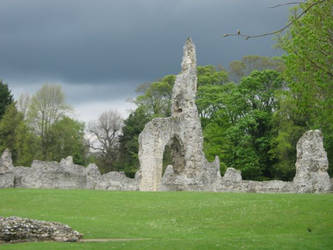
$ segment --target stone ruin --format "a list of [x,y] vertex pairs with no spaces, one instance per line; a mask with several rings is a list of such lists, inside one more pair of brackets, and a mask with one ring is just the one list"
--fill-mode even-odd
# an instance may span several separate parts
[[296,172],[295,176],[293,180],[295,187],[297,191],[302,193],[311,192],[326,192],[330,190],[331,181],[327,172],[329,165],[327,155],[324,149],[323,144],[323,138],[319,130],[310,130],[305,133],[299,140],[296,147],[297,151]]
[[[196,56],[194,44],[188,39],[184,47],[184,53],[181,73],[177,75],[172,94],[172,117],[154,119],[146,125],[139,137],[139,152],[140,168],[134,179],[129,178],[122,172],[110,172],[102,175],[95,164],[91,164],[85,167],[74,164],[71,156],[58,162],[52,162],[34,161],[31,167],[13,167],[10,151],[5,150],[0,159],[0,188],[18,187],[23,188],[98,189],[104,190],[149,191],[174,191],[178,190],[195,191],[231,192],[290,192],[294,193],[319,192],[331,192],[333,186],[328,174],[328,162],[327,155],[323,146],[323,136],[319,130],[309,130],[299,140],[297,144],[296,176],[292,182],[286,182],[278,180],[266,181],[258,181],[242,180],[241,171],[229,167],[222,178],[219,171],[220,165],[218,157],[211,163],[206,160],[203,151],[203,139],[201,125],[195,101],[197,86],[196,63]],[[171,147],[172,165],[167,166],[163,175],[163,153],[167,145]]]
[[[195,46],[189,38],[184,47],[184,54],[182,64],[182,71],[176,78],[172,93],[171,117],[154,119],[146,125],[139,137],[139,155],[140,167],[139,174],[140,178],[139,187],[140,191],[157,191],[162,189],[173,190],[211,190],[211,186],[220,178],[219,170],[220,166],[218,159],[214,163],[209,163],[206,159],[203,152],[203,138],[200,120],[195,102],[197,88],[196,57]],[[167,173],[162,184],[162,171],[163,155],[166,145],[170,146],[173,164],[168,167]]]
[[51,241],[70,242],[74,242],[78,241],[82,238],[82,234],[74,230],[67,225],[56,222],[51,222],[29,219],[12,216],[10,217],[0,217],[0,242],[10,243],[32,241]]
[[33,161],[31,167],[24,167],[22,166],[14,167],[12,163],[11,154],[8,150],[5,150],[0,159],[0,188],[8,188],[12,187],[19,188],[39,188],[62,189],[87,189],[110,190],[137,190],[137,185],[136,180],[126,177],[124,173],[113,171],[102,175],[95,164],[90,164],[86,167],[74,164],[71,156],[58,162]]

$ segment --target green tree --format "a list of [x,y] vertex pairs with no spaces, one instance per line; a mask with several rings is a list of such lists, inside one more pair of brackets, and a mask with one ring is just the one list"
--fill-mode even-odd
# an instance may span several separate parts
[[51,160],[52,158],[51,154],[49,149],[53,143],[50,134],[50,130],[53,124],[62,119],[65,115],[71,108],[65,103],[65,97],[60,85],[46,85],[41,86],[43,87],[33,95],[30,102],[27,115],[29,124],[40,138],[42,157],[43,160]]
[[228,80],[228,74],[224,69],[218,70],[217,69],[215,66],[211,65],[208,65],[204,66],[198,66],[197,68],[198,82],[198,87],[202,86],[203,85],[217,85],[226,83]]
[[135,173],[139,169],[138,150],[139,146],[138,139],[139,135],[144,128],[146,123],[150,121],[152,117],[146,114],[145,110],[141,107],[139,107],[130,114],[128,118],[124,121],[124,125],[122,129],[122,134],[119,139],[120,145],[120,158],[118,163],[119,167],[123,169],[128,176],[134,177]]
[[5,114],[4,113],[3,118],[0,122],[0,152],[7,148],[11,149],[13,160],[15,165],[20,165],[29,166],[34,158],[37,154],[37,147],[38,139],[33,134],[27,126],[24,121],[22,113],[18,112],[14,104],[11,104],[7,106]]
[[0,121],[4,114],[7,106],[13,103],[13,98],[11,93],[9,89],[8,90],[8,85],[6,84],[1,80],[0,81]]
[[273,112],[279,107],[279,105],[276,93],[284,87],[284,82],[279,73],[271,70],[261,71],[263,72],[254,71],[247,77],[243,78],[239,85],[232,83],[217,86],[209,85],[200,87],[198,93],[197,105],[200,113],[205,115],[202,116],[204,133],[204,148],[207,158],[212,161],[216,154],[219,156],[222,162],[222,172],[227,167],[233,167],[242,170],[242,174],[245,179],[254,179],[277,178],[272,166],[276,159],[271,157],[270,151],[275,134],[272,125]]
[[50,140],[52,143],[49,148],[49,153],[52,160],[60,161],[62,158],[66,158],[69,155],[73,157],[73,162],[77,164],[83,165],[87,165],[87,155],[89,147],[84,137],[84,131],[85,127],[84,124],[69,117],[64,116],[61,120],[56,122],[51,126],[50,131]]
[[171,115],[171,100],[172,90],[175,80],[175,75],[167,75],[157,82],[147,83],[140,85],[137,89],[137,93],[142,93],[134,100],[135,104],[142,109],[144,109],[146,113],[152,116],[157,117],[163,117]]
[[[324,137],[325,147],[328,154],[329,161],[333,162],[333,66],[333,39],[332,35],[333,31],[333,20],[332,16],[333,10],[333,1],[320,1],[308,0],[293,10],[290,20],[292,23],[287,33],[279,41],[279,45],[288,53],[283,58],[286,66],[285,77],[289,84],[290,91],[286,91],[281,97],[285,102],[284,109],[280,110],[277,120],[281,120],[279,132],[279,136],[277,142],[279,150],[276,154],[284,157],[289,154],[296,145],[296,141],[292,135],[296,134],[298,135],[309,129],[313,129],[318,128],[322,130]],[[299,18],[297,18],[297,12],[308,10]],[[332,174],[333,168],[328,171]],[[285,117],[288,117],[287,122]]]

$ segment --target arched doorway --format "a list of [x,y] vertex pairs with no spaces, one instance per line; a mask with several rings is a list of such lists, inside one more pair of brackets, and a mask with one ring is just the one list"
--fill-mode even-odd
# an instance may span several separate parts
[[174,135],[169,141],[165,147],[164,149],[163,158],[163,170],[162,175],[164,174],[164,170],[168,165],[172,165],[175,174],[179,174],[183,172],[185,168],[185,153],[184,146],[180,138],[176,135]]

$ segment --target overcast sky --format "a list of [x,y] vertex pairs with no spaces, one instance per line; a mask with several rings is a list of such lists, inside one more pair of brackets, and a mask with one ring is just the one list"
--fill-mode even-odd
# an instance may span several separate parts
[[271,37],[245,41],[236,37],[222,38],[223,33],[232,33],[239,29],[244,33],[255,34],[274,30],[284,25],[288,18],[288,7],[268,8],[278,2],[274,0],[0,0],[0,78],[8,84],[16,98],[22,93],[33,93],[40,88],[43,83],[54,83],[62,85],[68,101],[75,109],[77,118],[85,121],[96,119],[101,112],[110,109],[118,109],[125,117],[128,109],[134,106],[126,101],[135,95],[135,88],[141,83],[153,81],[167,74],[175,74],[179,72],[183,45],[187,37],[191,36],[196,46],[199,65],[213,64],[227,67],[230,62],[252,54],[268,56],[279,56],[282,52],[273,48],[274,42]]

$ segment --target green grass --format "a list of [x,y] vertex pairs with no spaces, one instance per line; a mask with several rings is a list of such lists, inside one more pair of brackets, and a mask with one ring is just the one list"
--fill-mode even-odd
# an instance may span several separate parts
[[280,249],[333,249],[333,194],[256,194],[185,192],[115,192],[84,190],[43,190],[21,189],[0,189],[0,216],[7,216],[13,215],[43,220],[56,221],[68,224],[76,230],[84,234],[84,238],[143,238],[147,240],[118,242],[72,243],[43,242],[39,243],[25,243],[0,245],[0,249],[89,249]]

